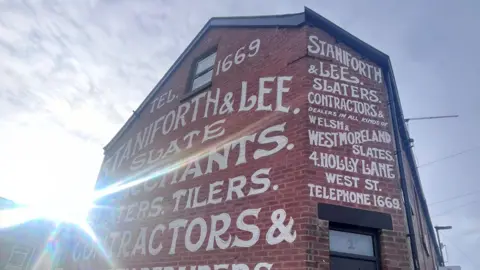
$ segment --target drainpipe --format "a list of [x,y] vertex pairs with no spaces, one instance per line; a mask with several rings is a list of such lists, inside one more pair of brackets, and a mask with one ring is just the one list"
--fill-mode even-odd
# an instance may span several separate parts
[[391,75],[389,71],[385,76],[387,85],[388,93],[389,107],[393,125],[392,124],[395,141],[396,154],[399,170],[401,187],[404,198],[405,214],[407,219],[408,235],[410,239],[410,244],[412,252],[412,257],[415,270],[419,270],[418,253],[416,242],[415,233],[412,220],[411,213],[411,208],[406,177],[404,169],[403,159],[402,154],[401,140],[399,132],[399,116],[397,112],[396,103],[394,100],[394,96],[393,87],[390,75]]

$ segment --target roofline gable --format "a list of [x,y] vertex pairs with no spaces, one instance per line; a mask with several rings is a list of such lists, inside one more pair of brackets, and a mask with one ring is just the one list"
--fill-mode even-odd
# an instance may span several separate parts
[[254,16],[232,17],[213,17],[206,23],[173,64],[167,71],[160,81],[155,85],[153,89],[133,113],[122,127],[111,140],[103,149],[106,151],[123,135],[134,120],[137,114],[140,114],[150,101],[160,90],[174,72],[181,64],[186,57],[209,30],[213,28],[224,27],[229,28],[242,27],[240,28],[261,27],[298,27],[305,23],[305,13],[298,13],[292,14],[266,16]]
[[[260,16],[222,17],[215,17],[210,19],[203,27],[177,59],[161,79],[133,113],[122,127],[104,148],[104,151],[108,151],[111,146],[126,132],[137,116],[141,113],[151,100],[161,89],[170,77],[183,62],[185,58],[210,29],[217,28],[293,28],[307,25],[321,29],[337,39],[336,40],[352,48],[357,52],[380,66],[384,71],[392,80],[394,97],[392,98],[398,105],[395,117],[399,119],[403,119],[403,113],[390,59],[388,55],[375,48],[309,8],[304,6],[304,12],[292,14]],[[413,180],[418,190],[421,206],[424,212],[427,222],[427,228],[434,245],[434,253],[439,257],[438,243],[435,241],[434,236],[433,226],[425,197],[419,177],[418,169],[412,171]],[[406,146],[404,150],[410,164],[415,164],[412,149]],[[403,138],[409,138],[408,130],[406,129],[404,121],[401,121],[400,128],[400,133]]]
[[305,12],[306,22],[311,26],[319,28],[334,37],[339,42],[341,42],[350,47],[363,56],[374,62],[378,65],[385,69],[389,69],[389,56],[365,42],[355,36],[342,28],[336,24],[315,12],[309,8],[305,7]]
[[362,41],[309,8],[305,7],[303,13],[277,15],[259,16],[223,17],[215,17],[210,19],[203,27],[177,59],[161,79],[133,113],[122,127],[104,148],[104,151],[108,151],[113,144],[127,131],[138,114],[140,114],[176,70],[183,62],[186,57],[209,30],[215,28],[268,28],[272,27],[279,28],[300,27],[306,24],[312,26],[317,27],[325,31],[347,45],[353,47],[357,51],[371,60],[388,69],[388,56]]

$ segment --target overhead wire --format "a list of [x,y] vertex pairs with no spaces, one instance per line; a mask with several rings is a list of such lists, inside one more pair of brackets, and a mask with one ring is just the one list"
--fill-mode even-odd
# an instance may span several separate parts
[[430,206],[437,204],[454,200],[458,199],[475,194],[480,193],[480,190],[477,190],[473,191],[466,193],[454,196],[438,201],[433,202],[428,204]]
[[453,242],[451,238],[443,236],[449,241],[449,243],[455,248],[470,262],[472,266],[476,267],[476,269],[480,269],[480,265],[478,263],[471,259],[471,257],[465,252],[461,249]]
[[425,163],[418,166],[416,167],[418,168],[425,167],[436,163],[441,161],[455,157],[472,151],[480,147],[480,145],[478,145],[471,148],[467,149],[466,149],[462,151],[446,156],[439,159],[434,160],[430,162]]
[[476,203],[480,203],[480,200],[475,200],[477,201],[471,201],[467,203],[451,208],[446,211],[433,215],[431,216],[433,217],[442,216],[451,212],[452,211],[457,209],[460,208]]
[[[475,146],[456,153],[434,160],[417,166],[417,168],[425,167],[445,160],[458,156],[465,154],[474,150],[480,147],[480,144]],[[429,204],[429,206],[445,202],[454,200],[475,194],[480,193],[480,190],[470,192],[454,196],[438,201]],[[476,200],[448,209],[448,210],[432,216],[432,217],[441,216],[449,213],[457,209],[477,203],[480,203],[480,200]],[[474,261],[450,239],[447,238],[452,245],[474,266],[480,270],[480,266]],[[418,165],[418,160],[415,154],[415,160]],[[408,121],[407,123],[407,130],[408,128]]]
[[[417,168],[423,167],[451,158],[470,152],[480,147],[480,145],[478,145],[473,147],[441,158],[436,160],[419,165]],[[437,204],[454,200],[458,199],[475,194],[480,193],[480,190],[476,190],[467,193],[454,196],[438,201],[428,204],[430,206]],[[476,200],[476,201],[470,202],[450,209],[446,211],[439,214],[434,215],[431,217],[440,216],[446,214],[454,210],[480,201]]]

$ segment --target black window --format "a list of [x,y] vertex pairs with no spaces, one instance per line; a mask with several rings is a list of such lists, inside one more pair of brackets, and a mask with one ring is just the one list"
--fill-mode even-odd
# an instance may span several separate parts
[[212,81],[213,73],[213,69],[215,65],[216,51],[210,51],[204,55],[197,60],[194,64],[194,68],[192,74],[192,79],[190,84],[190,88],[188,92],[193,92],[201,90],[206,88],[210,86]]
[[340,226],[332,226],[329,231],[330,259],[330,266],[332,270],[380,270],[379,263],[380,263],[378,247],[378,239],[377,232],[373,230]]

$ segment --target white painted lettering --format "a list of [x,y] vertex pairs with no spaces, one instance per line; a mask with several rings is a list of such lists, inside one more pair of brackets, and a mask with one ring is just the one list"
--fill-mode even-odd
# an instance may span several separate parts
[[[198,217],[191,221],[187,228],[186,232],[185,241],[185,248],[191,252],[195,252],[199,250],[207,236],[207,225],[204,219],[200,217]],[[193,228],[197,225],[200,229],[200,235],[196,243],[192,243],[192,234]]]
[[314,56],[325,56],[331,59],[335,60],[345,66],[352,68],[356,72],[365,77],[373,80],[378,83],[383,83],[382,72],[381,68],[372,65],[364,61],[353,55],[347,51],[338,46],[331,44],[321,40],[315,35],[309,35],[309,41],[307,47],[309,53]]
[[[221,249],[225,249],[229,247],[231,242],[232,237],[229,233],[226,240],[225,240],[220,237],[222,235],[227,231],[231,223],[231,219],[229,213],[224,213],[217,215],[211,215],[211,229],[209,238],[208,243],[206,250],[208,251],[214,249],[214,243]],[[220,229],[217,229],[217,222],[221,221],[222,225]]]
[[310,104],[322,106],[334,109],[335,110],[340,110],[365,116],[372,117],[384,118],[384,115],[382,111],[380,111],[377,105],[359,101],[336,97],[337,96],[323,94],[316,92],[309,92],[307,96]]

